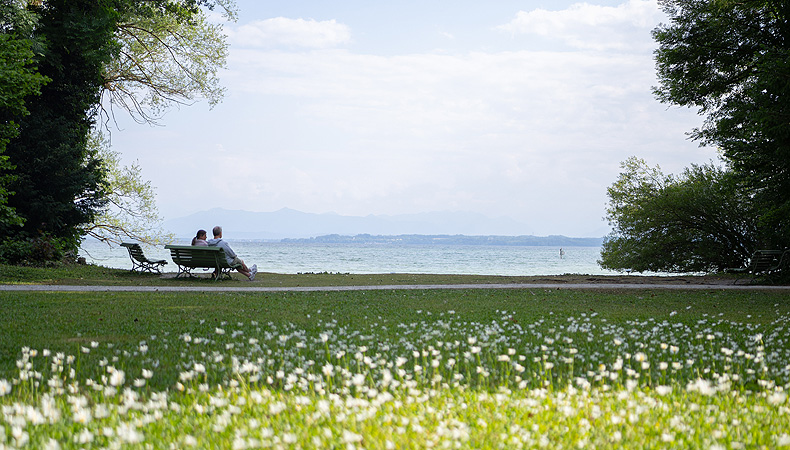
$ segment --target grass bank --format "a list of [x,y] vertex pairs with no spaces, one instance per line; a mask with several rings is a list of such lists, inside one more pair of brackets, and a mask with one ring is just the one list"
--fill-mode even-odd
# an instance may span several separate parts
[[296,293],[68,293],[0,292],[0,447],[13,448],[429,448],[773,448],[790,445],[790,405],[786,393],[790,386],[790,295],[780,292],[629,290],[595,292],[548,289],[507,290],[302,292]]

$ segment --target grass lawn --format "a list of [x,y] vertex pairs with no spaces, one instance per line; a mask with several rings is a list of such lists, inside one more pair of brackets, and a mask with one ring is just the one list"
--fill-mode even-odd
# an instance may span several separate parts
[[775,448],[790,445],[790,341],[790,292],[695,290],[578,291],[535,288],[512,290],[451,290],[248,293],[152,293],[0,292],[0,448],[560,448]]
[[[0,284],[106,285],[185,286],[197,287],[206,286],[279,287],[354,286],[453,284],[574,283],[633,283],[718,284],[732,284],[736,278],[730,275],[684,276],[596,276],[572,274],[556,276],[512,276],[386,273],[382,274],[310,273],[304,274],[286,274],[259,272],[254,283],[237,273],[232,274],[235,279],[217,282],[209,279],[209,272],[196,271],[201,278],[174,278],[176,273],[154,274],[143,274],[120,269],[113,269],[92,265],[62,265],[51,268],[41,268],[0,265]],[[747,280],[739,283],[746,284]]]

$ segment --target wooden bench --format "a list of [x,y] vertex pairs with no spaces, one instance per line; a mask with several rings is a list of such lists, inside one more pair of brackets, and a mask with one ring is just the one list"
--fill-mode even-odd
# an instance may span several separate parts
[[133,265],[131,270],[136,271],[153,273],[155,272],[161,274],[160,267],[166,265],[168,261],[162,260],[152,260],[147,258],[144,254],[140,244],[136,243],[121,243],[121,246],[126,247]]
[[[784,265],[790,263],[790,250],[758,250],[751,257],[748,266],[741,268],[732,268],[725,270],[728,272],[743,275],[752,275],[753,277],[762,276],[769,276],[777,272],[782,269]],[[738,279],[737,277],[734,283],[737,284]]]
[[166,245],[164,248],[170,250],[171,256],[178,267],[179,271],[175,278],[183,276],[196,277],[192,270],[200,268],[215,270],[215,281],[223,278],[232,279],[230,272],[243,266],[237,265],[232,266],[228,264],[224,250],[219,247],[193,246],[173,245]]

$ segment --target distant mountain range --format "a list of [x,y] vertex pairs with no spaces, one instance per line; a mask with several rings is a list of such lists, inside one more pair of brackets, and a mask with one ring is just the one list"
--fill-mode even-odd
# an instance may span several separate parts
[[[433,242],[443,240],[447,243],[462,243],[471,244],[494,238],[510,237],[530,238],[530,242],[553,242],[549,243],[521,243],[512,245],[600,245],[601,238],[583,239],[554,236],[543,238],[532,236],[524,236],[527,226],[509,218],[499,218],[493,219],[481,214],[465,212],[436,212],[401,215],[344,216],[332,213],[318,214],[302,212],[286,208],[271,212],[255,212],[216,208],[163,222],[164,228],[180,238],[191,238],[199,228],[210,232],[213,225],[222,225],[227,237],[233,239],[297,240],[348,241],[376,240],[394,242],[393,239],[408,240],[414,243],[428,239]],[[462,235],[466,237],[465,242],[458,242]],[[568,240],[564,243],[556,243],[563,239]],[[508,239],[497,239],[502,243]]]

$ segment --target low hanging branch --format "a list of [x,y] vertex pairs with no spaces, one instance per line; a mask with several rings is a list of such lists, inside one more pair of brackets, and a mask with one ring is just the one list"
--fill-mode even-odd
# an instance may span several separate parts
[[105,188],[108,193],[108,204],[94,220],[83,228],[84,234],[109,244],[119,244],[124,241],[132,240],[153,245],[159,245],[171,242],[174,238],[171,234],[164,231],[161,226],[161,220],[155,202],[155,190],[149,181],[143,180],[140,167],[137,163],[127,166],[121,166],[119,154],[111,150],[108,143],[98,131],[94,130],[90,143],[92,148],[104,162],[104,167],[107,172],[107,183]]
[[134,17],[118,26],[116,35],[121,47],[118,58],[105,68],[103,96],[107,96],[110,111],[104,111],[107,116],[113,115],[112,106],[118,106],[125,110],[139,123],[156,124],[164,111],[174,105],[191,105],[199,98],[205,98],[211,107],[219,103],[224,95],[225,90],[219,83],[217,71],[226,65],[228,47],[220,25],[209,23],[207,18],[201,11],[188,21],[165,15]]

